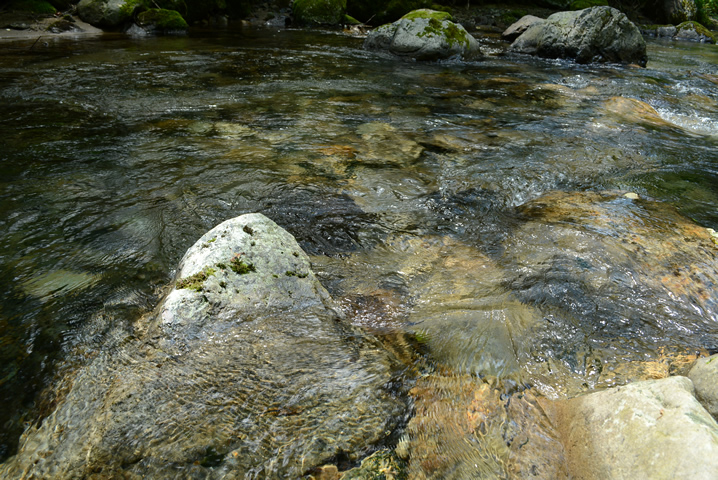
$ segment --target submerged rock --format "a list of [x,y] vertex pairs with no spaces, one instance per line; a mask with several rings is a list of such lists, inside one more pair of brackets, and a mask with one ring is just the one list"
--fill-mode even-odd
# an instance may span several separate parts
[[535,55],[547,58],[563,58],[572,59],[580,63],[604,62],[619,63],[633,63],[643,66],[647,64],[646,46],[640,31],[623,13],[610,7],[605,6],[590,8],[578,11],[570,11],[555,13],[542,22],[537,22],[530,27],[514,41],[510,48],[513,52]]
[[[341,477],[337,476],[336,479],[349,480],[353,480],[406,479],[406,464],[392,451],[384,449],[374,453],[362,461],[360,466],[343,473]],[[322,477],[317,477],[318,480]]]
[[581,380],[569,394],[579,393],[581,387],[607,387],[633,380],[646,369],[625,369],[620,365],[635,362],[659,361],[660,349],[669,346],[674,355],[692,352],[700,348],[713,349],[718,335],[718,302],[713,294],[718,283],[718,250],[707,230],[682,216],[671,207],[661,203],[627,198],[617,193],[553,192],[520,206],[518,210],[526,222],[515,230],[507,242],[502,264],[516,275],[509,281],[517,298],[545,312],[545,320],[533,327],[532,359],[526,366],[532,378],[537,378],[546,367],[544,385],[570,385],[571,379]]
[[185,255],[179,269],[177,283],[154,314],[139,323],[135,336],[128,335],[119,345],[100,354],[76,374],[69,392],[59,400],[56,410],[22,436],[18,454],[0,467],[2,477],[68,478],[138,476],[157,478],[297,478],[335,458],[356,459],[385,437],[403,415],[404,405],[387,389],[394,376],[395,361],[374,340],[343,322],[332,301],[311,270],[309,261],[292,236],[263,215],[251,214],[228,220],[204,235]]
[[682,478],[714,478],[718,469],[718,424],[694,398],[692,382],[686,377],[671,377],[666,379],[640,382],[555,403],[553,410],[565,449],[572,478],[586,480],[616,478],[643,478],[656,480]]
[[564,450],[550,420],[545,414],[541,400],[529,390],[510,394],[502,390],[499,383],[494,385],[471,375],[432,374],[420,379],[411,392],[415,402],[415,414],[408,424],[405,435],[397,448],[397,453],[404,456],[408,464],[408,478],[438,479],[497,478],[530,478],[548,480],[568,479]]
[[713,417],[718,418],[718,354],[713,356],[700,358],[689,372],[688,376],[692,381],[695,387],[696,397]]
[[385,50],[395,55],[420,60],[437,60],[455,57],[470,58],[480,55],[479,42],[461,26],[451,21],[451,17],[448,13],[425,9],[410,12],[394,23],[383,25],[371,31],[364,42],[364,47],[368,49]]

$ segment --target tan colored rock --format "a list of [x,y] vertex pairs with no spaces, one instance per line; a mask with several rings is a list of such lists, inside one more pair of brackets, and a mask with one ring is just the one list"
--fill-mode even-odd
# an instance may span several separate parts
[[565,448],[571,477],[578,480],[632,479],[670,480],[677,479],[714,479],[718,470],[718,425],[693,396],[693,385],[687,377],[671,377],[666,379],[637,382],[629,385],[553,403],[552,411]]
[[698,359],[688,375],[695,387],[697,398],[708,411],[712,415],[718,419],[718,354],[711,356]]

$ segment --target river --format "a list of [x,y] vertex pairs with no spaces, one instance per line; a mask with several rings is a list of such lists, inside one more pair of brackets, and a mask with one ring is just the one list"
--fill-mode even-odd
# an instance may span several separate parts
[[[101,348],[112,329],[126,328],[156,305],[184,252],[205,232],[223,220],[248,212],[262,212],[292,233],[311,257],[326,288],[352,312],[352,321],[380,335],[408,329],[429,337],[436,357],[469,374],[513,375],[520,370],[535,380],[540,355],[567,366],[566,380],[586,384],[587,362],[611,363],[609,352],[624,360],[655,360],[660,348],[718,350],[718,312],[714,301],[676,303],[669,292],[628,287],[602,304],[604,290],[588,291],[561,274],[561,264],[539,274],[536,265],[561,255],[539,250],[536,245],[555,242],[552,229],[523,232],[517,208],[550,192],[628,192],[673,208],[703,227],[718,228],[718,48],[713,45],[648,41],[648,67],[583,65],[502,54],[504,46],[493,36],[481,38],[487,57],[468,63],[412,63],[361,49],[362,39],[333,32],[265,29],[194,32],[187,36],[132,39],[121,35],[5,42],[0,49],[0,279],[4,293],[0,313],[0,460],[14,453],[21,431],[52,408],[53,396],[43,390]],[[513,357],[470,338],[471,329],[453,330],[431,320],[456,299],[431,300],[455,288],[460,298],[465,286],[471,298],[487,290],[512,312],[531,307],[551,326],[540,329],[541,355],[514,346]],[[423,256],[449,269],[434,275],[416,258]],[[611,325],[612,334],[590,338],[597,325]],[[623,382],[619,376],[597,380],[585,388]],[[479,260],[493,264],[483,275],[470,270]],[[533,271],[520,278],[512,275],[521,267]],[[604,275],[618,264],[585,275]]]

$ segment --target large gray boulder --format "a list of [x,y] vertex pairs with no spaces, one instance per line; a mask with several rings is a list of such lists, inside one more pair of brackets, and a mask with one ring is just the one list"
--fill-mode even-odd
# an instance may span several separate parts
[[244,478],[299,478],[335,457],[356,459],[385,438],[402,416],[404,407],[387,388],[395,371],[395,361],[371,338],[349,326],[335,310],[331,298],[311,271],[308,258],[291,235],[262,215],[250,214],[226,221],[208,232],[187,252],[179,268],[177,283],[153,315],[138,324],[134,333],[118,339],[72,378],[71,386],[50,415],[22,435],[18,454],[0,467],[1,478]]
[[604,62],[617,63],[632,63],[645,66],[647,62],[646,45],[639,29],[622,13],[614,8],[603,6],[571,12],[558,12],[548,17],[545,22],[538,22],[530,27],[514,41],[509,50],[514,52],[535,55],[546,58],[563,58],[572,59],[579,63]]
[[718,424],[693,396],[693,385],[687,377],[671,377],[664,379],[639,382],[579,397],[563,402],[558,402],[555,413],[568,459],[569,470],[573,478],[582,480],[597,479],[633,479],[670,480],[679,478],[714,479],[718,471]]
[[96,27],[111,29],[121,27],[122,25],[131,21],[134,9],[128,0],[81,0],[77,6],[77,15],[84,21]]
[[364,43],[364,47],[368,49],[385,50],[397,56],[420,60],[436,60],[452,58],[472,58],[481,54],[478,41],[461,26],[451,21],[451,17],[448,13],[425,9],[410,12],[396,22],[378,27],[369,33]]
[[718,354],[708,357],[699,358],[696,363],[690,371],[688,375],[695,387],[696,395],[698,399],[711,415],[718,419]]

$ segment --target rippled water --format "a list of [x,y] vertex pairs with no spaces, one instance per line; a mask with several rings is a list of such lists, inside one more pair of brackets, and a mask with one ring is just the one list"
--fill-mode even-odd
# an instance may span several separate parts
[[[589,370],[610,357],[653,360],[660,347],[717,349],[716,301],[684,302],[679,308],[697,307],[686,322],[671,315],[672,301],[660,288],[619,288],[643,267],[619,263],[613,251],[579,258],[587,275],[579,286],[561,270],[574,245],[552,251],[541,246],[559,241],[554,226],[533,229],[516,207],[552,191],[627,191],[671,205],[704,227],[718,228],[718,49],[713,45],[650,43],[648,68],[578,65],[497,54],[474,63],[421,64],[398,61],[360,48],[362,40],[333,33],[266,29],[135,40],[110,35],[89,39],[7,43],[0,54],[0,270],[4,299],[0,306],[0,458],[12,454],[24,425],[51,409],[53,399],[39,394],[56,376],[102,348],[109,331],[125,328],[155,305],[184,251],[215,224],[245,212],[262,212],[293,233],[313,259],[324,284],[353,312],[355,323],[376,332],[410,331],[429,344],[435,358],[462,372],[517,377],[546,374],[540,366],[555,361],[574,382],[602,384]],[[610,279],[604,288],[589,289],[605,273]],[[628,207],[608,203],[607,218]],[[541,332],[533,344],[524,332]],[[626,235],[619,229],[604,234],[608,237]],[[636,329],[636,322],[662,328]],[[494,39],[483,42],[498,52]]]

